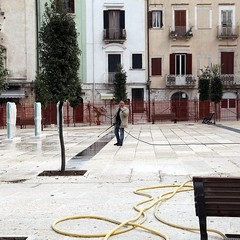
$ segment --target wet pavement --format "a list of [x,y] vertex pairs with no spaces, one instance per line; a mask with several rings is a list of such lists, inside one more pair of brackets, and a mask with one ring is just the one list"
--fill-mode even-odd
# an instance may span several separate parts
[[[132,193],[136,188],[173,184],[180,184],[194,176],[240,176],[240,127],[239,122],[222,122],[217,126],[198,123],[180,122],[176,124],[172,123],[131,125],[126,129],[123,147],[114,146],[115,140],[111,129],[104,134],[100,135],[108,126],[77,127],[64,127],[64,138],[66,151],[67,169],[88,170],[83,176],[61,176],[47,177],[37,176],[42,172],[48,170],[59,170],[61,166],[60,149],[57,128],[50,128],[43,131],[41,137],[34,137],[34,129],[17,129],[17,137],[12,140],[7,140],[6,129],[0,129],[0,232],[0,236],[30,236],[37,240],[48,240],[77,239],[56,233],[51,228],[51,224],[57,219],[68,216],[83,215],[98,215],[122,221],[138,215],[132,207],[146,198]],[[182,193],[162,204],[160,213],[162,218],[175,224],[193,227],[198,227],[198,219],[195,213],[193,191]],[[200,239],[199,234],[174,228],[157,221],[153,215],[153,208],[147,212],[147,219],[144,225],[168,235],[169,239],[180,240],[194,240]],[[70,230],[80,233],[94,233],[110,231],[115,225],[97,220],[81,220],[61,223],[60,227],[65,230]],[[236,218],[209,218],[208,223],[209,227],[225,233],[239,233],[240,220]],[[111,237],[110,239],[153,240],[162,238],[141,229],[136,229],[124,234]],[[156,189],[148,191],[156,198],[166,190]],[[209,234],[209,240],[223,239],[215,234]]]
[[111,132],[109,132],[109,133],[103,136],[98,140],[82,151],[74,156],[74,157],[70,159],[67,163],[66,169],[79,169],[84,163],[84,161],[88,161],[89,160],[94,156],[108,143],[114,138],[114,134]]

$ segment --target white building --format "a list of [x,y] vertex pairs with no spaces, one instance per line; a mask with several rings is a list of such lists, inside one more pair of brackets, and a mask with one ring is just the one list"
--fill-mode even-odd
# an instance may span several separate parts
[[9,89],[0,95],[0,102],[4,103],[10,100],[19,103],[24,103],[30,101],[33,92],[32,83],[34,81],[36,72],[36,20],[35,1],[23,0],[11,0],[11,4],[9,4],[9,0],[0,0],[0,21],[1,25],[0,38],[0,47],[5,50],[6,58],[5,65],[9,72],[8,82],[9,80]]
[[128,98],[131,100],[146,100],[146,77],[147,79],[145,61],[146,50],[145,35],[146,31],[145,20],[145,0],[117,0],[86,0],[87,38],[87,77],[86,84],[83,84],[83,90],[85,93],[85,100],[93,101],[99,101],[110,97],[113,92],[113,87],[112,83],[117,64],[121,63],[127,74],[127,88]]

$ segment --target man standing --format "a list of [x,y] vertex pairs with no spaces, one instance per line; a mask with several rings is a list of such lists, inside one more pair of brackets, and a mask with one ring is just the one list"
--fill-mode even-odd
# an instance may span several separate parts
[[113,145],[119,146],[122,146],[124,137],[124,128],[127,128],[128,124],[128,120],[129,110],[125,105],[124,101],[120,101],[118,110],[115,116],[115,122],[114,120],[115,129],[114,131],[117,141],[118,142]]

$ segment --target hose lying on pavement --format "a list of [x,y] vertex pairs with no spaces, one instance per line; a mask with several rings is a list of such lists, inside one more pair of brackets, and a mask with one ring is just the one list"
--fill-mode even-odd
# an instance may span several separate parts
[[[146,211],[154,207],[155,207],[154,212],[154,216],[161,222],[170,226],[184,230],[189,231],[199,231],[199,228],[191,228],[173,224],[162,219],[157,214],[159,208],[162,202],[166,201],[174,196],[178,193],[188,191],[192,191],[194,187],[190,184],[193,180],[189,180],[179,185],[165,185],[155,186],[140,188],[134,191],[134,193],[148,198],[134,206],[134,208],[138,213],[136,217],[127,220],[123,222],[121,222],[107,218],[99,216],[92,216],[88,215],[78,216],[71,216],[62,218],[57,220],[52,223],[52,229],[56,232],[63,235],[75,237],[86,238],[95,238],[104,237],[104,240],[108,240],[111,236],[124,233],[134,229],[135,228],[141,228],[166,240],[169,240],[169,237],[167,235],[148,227],[144,226],[143,224],[146,220]],[[84,234],[64,231],[58,228],[57,225],[61,222],[71,220],[75,220],[78,219],[93,219],[105,221],[112,223],[117,224],[117,226],[107,233],[88,234]],[[161,188],[173,188],[173,190],[167,192],[162,194],[159,198],[155,199],[149,194],[148,194],[143,191],[155,189],[159,189]],[[224,239],[224,234],[216,230],[212,229],[208,229],[208,232],[212,232],[218,234]],[[148,203],[150,204],[142,208],[138,207],[142,205]]]

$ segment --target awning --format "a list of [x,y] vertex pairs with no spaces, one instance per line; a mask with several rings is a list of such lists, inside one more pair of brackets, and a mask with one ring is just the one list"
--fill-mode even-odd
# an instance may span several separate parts
[[1,93],[0,98],[23,98],[25,97],[25,93],[24,89],[18,89],[14,90],[7,90]]
[[113,94],[109,93],[100,93],[101,97],[101,100],[109,100],[113,99],[114,95],[113,97]]

